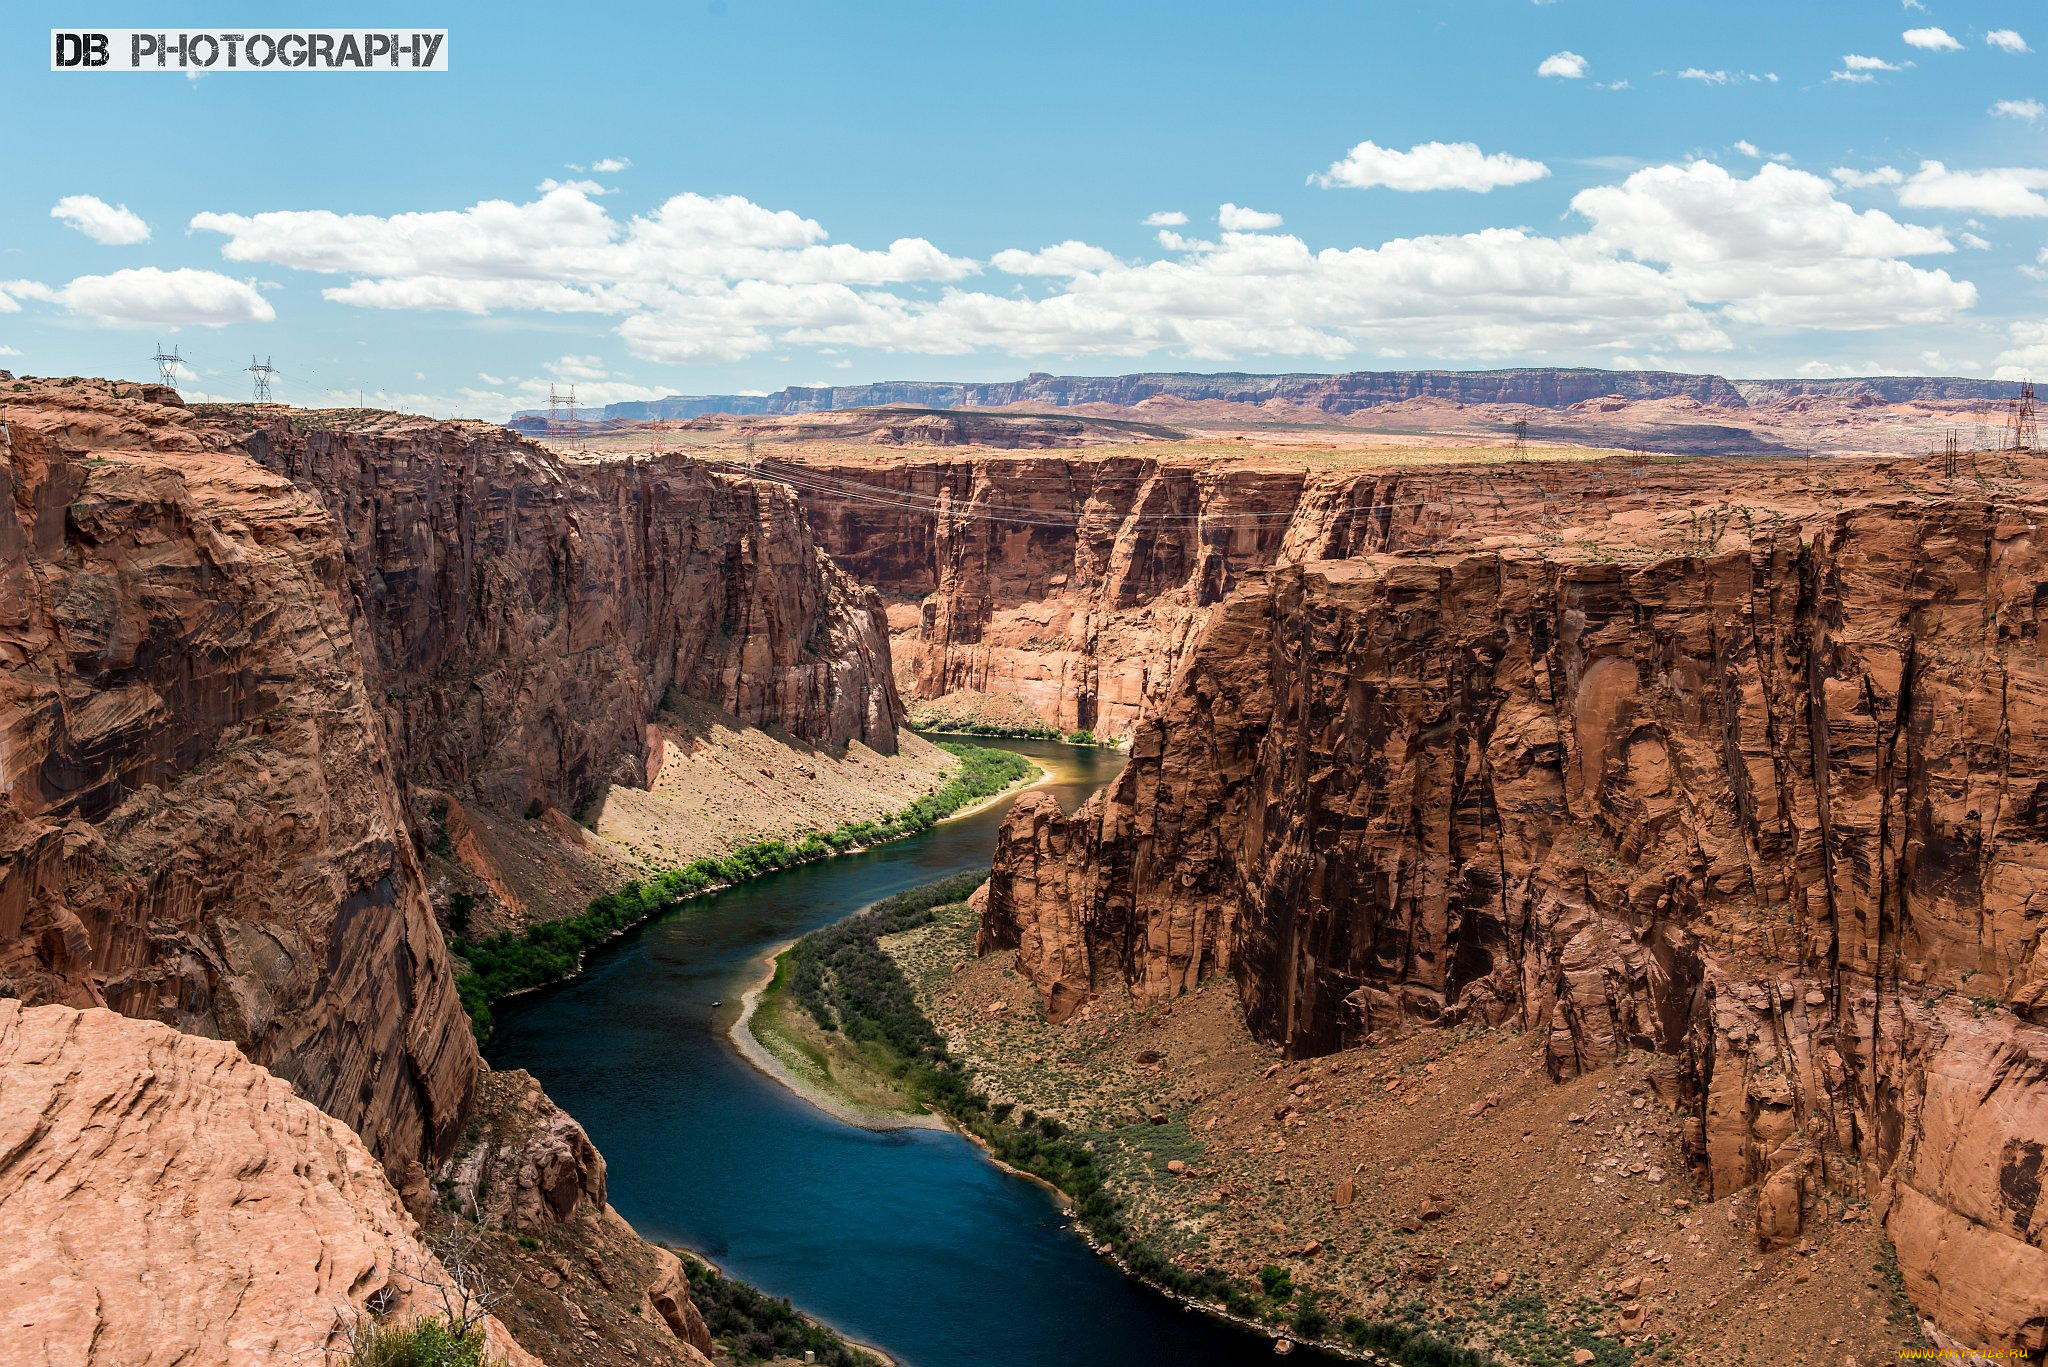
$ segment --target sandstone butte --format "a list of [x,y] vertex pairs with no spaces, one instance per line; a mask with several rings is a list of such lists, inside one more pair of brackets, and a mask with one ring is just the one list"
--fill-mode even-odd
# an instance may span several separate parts
[[[498,427],[371,415],[187,408],[171,390],[105,382],[0,380],[0,475],[11,498],[0,524],[0,975],[8,997],[155,1020],[232,1046],[358,1135],[417,1214],[429,1208],[429,1177],[465,1164],[464,1121],[511,1111],[558,1116],[541,1096],[508,1098],[481,1062],[459,1003],[422,868],[419,810],[437,796],[501,816],[565,819],[610,779],[646,776],[656,708],[672,692],[817,746],[894,750],[900,717],[878,605],[814,545],[788,492],[675,460],[576,469]],[[657,1306],[651,1338],[623,1312],[578,1322],[576,1353],[608,1360],[691,1360],[705,1337],[672,1257],[630,1238],[603,1207],[602,1163],[588,1144],[560,1143],[567,1119],[494,1126],[493,1170],[531,1172],[525,1142],[553,1145],[548,1188],[585,1194],[552,1216],[585,1234],[592,1294]],[[224,1074],[197,1066],[182,1074],[175,1101],[197,1114],[222,1101],[198,1095]],[[223,1300],[225,1361],[265,1361]],[[552,1271],[559,1329],[581,1315],[578,1277]],[[275,1258],[323,1266],[325,1245],[279,1231]],[[344,1164],[307,1176],[354,1199]],[[343,1287],[357,1309],[379,1288],[360,1276]],[[89,1040],[91,1025],[76,1032],[87,1057],[120,1059]],[[506,1251],[518,1220],[487,1221]],[[227,1245],[159,1249],[174,1260]],[[114,1345],[86,1361],[126,1361]]]
[[[1285,534],[1302,557],[1244,574],[1175,650],[1180,664],[1135,729],[1125,772],[1072,818],[1032,795],[1007,820],[982,916],[982,948],[1011,950],[1057,1020],[1111,985],[1157,1004],[1216,974],[1233,979],[1253,1033],[1296,1058],[1467,1021],[1532,1032],[1555,1079],[1601,1068],[1632,1048],[1676,1060],[1688,1151],[1714,1198],[1754,1188],[1758,1246],[1794,1241],[1823,1191],[1851,1192],[1874,1202],[1916,1305],[1945,1345],[2048,1349],[2048,1263],[2038,1174],[2048,1129],[2048,968],[2041,933],[2048,879],[2048,642],[2044,464],[2028,459],[1955,475],[1933,461],[1689,467],[1679,492],[1666,469],[1595,467],[1473,486],[1465,476],[1428,478],[1440,501],[1466,506],[1454,526],[1394,513],[1360,526],[1340,503]],[[1208,563],[1226,573],[1220,533]]]

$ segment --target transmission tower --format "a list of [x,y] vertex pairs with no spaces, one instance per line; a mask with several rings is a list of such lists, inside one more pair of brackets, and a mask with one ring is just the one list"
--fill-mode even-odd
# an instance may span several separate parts
[[160,383],[168,387],[175,387],[178,367],[183,363],[176,347],[167,353],[159,346],[155,355],[151,358],[158,368]]
[[1512,457],[1518,461],[1527,455],[1527,437],[1529,422],[1527,418],[1518,418],[1513,425],[1514,437],[1512,445]]
[[253,378],[254,403],[269,403],[273,401],[271,382],[276,373],[267,356],[260,362],[252,354],[252,364],[246,368]]
[[567,421],[572,424],[578,422],[577,406],[575,394],[575,388],[572,384],[569,389],[566,401],[567,411]]
[[2004,447],[2008,452],[2031,452],[2039,448],[2039,436],[2035,414],[2035,392],[2030,381],[2022,382],[2019,398],[2009,401]]

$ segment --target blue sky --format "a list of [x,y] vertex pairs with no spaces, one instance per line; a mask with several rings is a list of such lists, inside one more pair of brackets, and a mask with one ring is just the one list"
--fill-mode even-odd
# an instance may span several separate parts
[[[450,30],[447,75],[50,74],[46,34],[72,7],[16,3],[0,28],[0,64],[13,122],[0,165],[0,367],[144,378],[158,341],[193,357],[187,392],[243,398],[250,352],[274,356],[290,402],[353,400],[496,417],[572,380],[585,401],[893,378],[1005,378],[1023,373],[1582,364],[1710,369],[1733,375],[2048,372],[2048,95],[2041,78],[2048,17],[2035,2],[1653,5],[1640,0],[1438,0],[1434,3],[865,5],[686,0],[684,4],[360,6],[347,22]],[[290,24],[245,5],[107,3],[92,18],[106,26]]]

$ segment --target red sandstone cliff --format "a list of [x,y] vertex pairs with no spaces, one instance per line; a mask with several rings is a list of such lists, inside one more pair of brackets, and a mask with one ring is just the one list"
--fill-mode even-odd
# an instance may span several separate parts
[[1944,1334],[1969,1345],[2048,1348],[2048,1212],[2038,1208],[2040,1142],[2048,1123],[2048,967],[2040,939],[2048,861],[2048,629],[2040,478],[1962,486],[1898,466],[1834,472],[1809,497],[1788,470],[1750,466],[1739,501],[1608,518],[1466,550],[1295,565],[1246,585],[1215,614],[1114,788],[1068,820],[1045,800],[1019,802],[1003,837],[983,923],[984,946],[1011,946],[1057,1017],[1112,980],[1154,1001],[1218,972],[1234,976],[1254,1030],[1299,1055],[1429,1024],[1474,1020],[1537,1031],[1556,1077],[1602,1066],[1630,1046],[1677,1056],[1693,1154],[1715,1196],[1758,1184],[1757,1239],[1767,1246],[1792,1238],[1821,1188],[1860,1188],[1880,1202],[1913,1298]]
[[366,675],[367,627],[344,589],[344,550],[320,504],[229,447],[168,391],[80,381],[9,385],[0,466],[10,500],[0,526],[0,727],[6,796],[0,807],[0,964],[9,994],[160,1019],[191,1033],[228,1039],[358,1133],[395,1172],[429,1161],[451,1140],[479,1064],[413,855],[374,685]]
[[[665,698],[690,697],[819,747],[895,750],[899,717],[878,604],[819,552],[788,494],[686,462],[572,466],[495,428],[371,415],[186,408],[171,391],[103,381],[0,381],[0,477],[10,498],[0,529],[0,739],[0,989],[25,1001],[108,1007],[229,1043],[359,1136],[415,1201],[429,1169],[454,1160],[511,1284],[529,1274],[518,1232],[546,1226],[564,1268],[533,1272],[555,1286],[520,1301],[520,1330],[572,1361],[693,1361],[708,1342],[675,1259],[641,1242],[604,1204],[602,1163],[580,1130],[527,1081],[486,1075],[458,1002],[407,816],[410,799],[434,792],[508,818],[540,813],[542,831],[576,832],[564,817],[611,779],[646,780],[652,719]],[[175,1096],[192,1114],[227,1114],[238,1102],[206,1093],[211,1074]],[[47,1344],[69,1331],[42,1306],[14,1327]],[[147,1172],[91,1172],[157,1199]],[[120,1050],[87,1050],[83,1067],[122,1067]],[[601,1332],[581,1318],[600,1298],[614,1303]],[[456,1141],[489,1119],[488,1152]],[[368,1189],[337,1178],[342,1205]],[[218,1250],[193,1261],[201,1282]]]
[[573,464],[492,424],[231,408],[212,414],[257,460],[317,495],[335,517],[375,643],[375,671],[409,779],[504,811],[575,810],[606,780],[644,781],[648,723],[669,692],[707,702],[752,725],[772,725],[810,744],[834,749],[853,739],[893,754],[901,711],[893,690],[879,603],[822,555],[793,502],[778,487],[719,474],[684,458]]

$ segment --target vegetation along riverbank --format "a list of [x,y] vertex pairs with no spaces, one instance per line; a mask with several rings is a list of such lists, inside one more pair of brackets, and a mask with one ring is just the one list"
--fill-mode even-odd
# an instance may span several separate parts
[[454,935],[450,945],[463,964],[457,987],[478,1038],[487,1038],[493,1027],[492,1006],[503,998],[573,976],[587,951],[648,918],[694,896],[774,872],[914,835],[953,815],[1034,780],[1041,771],[1031,760],[1013,752],[949,741],[941,746],[960,760],[960,771],[939,788],[894,815],[875,821],[855,821],[793,840],[769,839],[751,843],[720,857],[704,857],[597,897],[580,913],[535,924],[522,931],[473,940]]
[[925,1013],[891,946],[923,933],[960,930],[975,918],[965,901],[983,877],[968,873],[885,899],[854,916],[804,937],[780,954],[759,1006],[742,1024],[773,1053],[805,1063],[781,1079],[841,1116],[848,1105],[903,1114],[935,1111],[1005,1166],[1058,1191],[1097,1251],[1166,1294],[1227,1318],[1344,1352],[1375,1351],[1415,1367],[1488,1367],[1494,1358],[1437,1338],[1419,1325],[1334,1313],[1320,1293],[1277,1265],[1248,1280],[1207,1265],[1191,1268],[1168,1256],[1132,1224],[1125,1199],[1115,1189],[1117,1170],[1128,1161],[1161,1168],[1174,1161],[1175,1127],[1147,1122],[1112,1130],[1071,1130],[1056,1118],[985,1094],[970,1063],[956,1055]]

